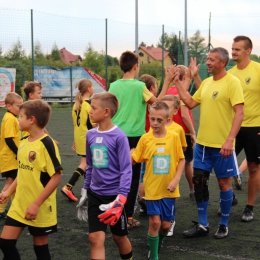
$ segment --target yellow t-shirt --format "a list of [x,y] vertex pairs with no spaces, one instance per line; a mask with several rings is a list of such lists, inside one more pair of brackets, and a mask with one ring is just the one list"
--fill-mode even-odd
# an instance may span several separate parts
[[74,139],[76,147],[76,154],[81,155],[85,156],[86,154],[86,135],[87,131],[93,127],[93,123],[90,119],[89,114],[90,109],[91,111],[91,106],[89,100],[83,100],[80,110],[76,110],[75,105],[76,104],[74,104],[72,112],[72,116],[74,127]]
[[231,128],[233,122],[234,114],[233,106],[244,102],[242,87],[239,80],[235,77],[228,73],[221,79],[216,81],[211,76],[203,81],[199,89],[195,93],[192,98],[197,102],[200,103],[200,122],[198,132],[197,141],[200,145],[216,148],[221,148],[225,142],[230,132]]
[[30,133],[26,131],[21,131],[20,135],[21,137],[21,139],[26,137],[30,135]]
[[20,135],[19,124],[18,120],[15,115],[10,112],[6,112],[2,120],[1,129],[0,153],[0,161],[1,173],[3,173],[12,170],[18,169],[18,164],[16,159],[16,155],[8,146],[5,141],[5,138],[12,138],[17,147],[19,146]]
[[180,139],[182,147],[187,147],[187,145],[184,129],[182,128],[183,127],[173,121],[171,124],[172,125],[166,126],[166,129],[170,129],[168,130],[173,131],[177,133]]
[[60,157],[57,145],[54,142],[46,133],[44,136],[33,142],[29,142],[27,138],[21,141],[18,152],[17,158],[19,165],[17,177],[17,186],[14,198],[8,212],[8,216],[20,222],[31,226],[40,227],[49,227],[57,224],[56,192],[56,190],[46,199],[40,207],[36,220],[25,220],[25,213],[28,206],[41,194],[51,177],[56,173],[61,173],[62,169],[60,162]]
[[246,127],[251,127],[260,126],[260,64],[254,61],[251,61],[248,66],[244,70],[239,70],[236,65],[231,69],[228,72],[236,77],[240,80],[243,90],[245,102],[244,105],[244,117],[242,125]]
[[162,138],[155,138],[152,131],[145,134],[141,137],[132,155],[133,160],[138,163],[142,162],[146,162],[146,171],[144,177],[144,186],[146,195],[145,196],[147,200],[159,200],[163,198],[176,198],[180,197],[179,188],[179,184],[175,191],[171,192],[166,189],[171,180],[173,180],[176,174],[177,167],[180,159],[184,159],[184,156],[179,136],[175,132],[167,130],[166,136]]

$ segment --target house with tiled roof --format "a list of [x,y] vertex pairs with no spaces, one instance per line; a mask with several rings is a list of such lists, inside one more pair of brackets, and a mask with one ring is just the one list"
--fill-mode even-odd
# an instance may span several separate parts
[[62,59],[63,61],[69,64],[71,64],[77,61],[79,61],[81,64],[82,60],[82,59],[80,55],[75,55],[70,52],[69,51],[65,49],[65,47],[63,48],[59,51]]
[[[162,62],[162,48],[158,47],[146,46],[139,46],[139,61],[141,64],[150,63],[157,61]],[[173,64],[173,61],[176,60],[172,57],[171,56],[169,52],[165,51],[164,51],[163,55],[164,61],[164,66],[167,67]]]

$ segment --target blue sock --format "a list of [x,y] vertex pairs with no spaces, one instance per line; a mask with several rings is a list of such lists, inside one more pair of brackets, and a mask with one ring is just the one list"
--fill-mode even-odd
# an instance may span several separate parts
[[207,202],[197,202],[198,218],[198,223],[204,226],[208,226],[208,220],[207,216],[208,202],[210,201],[205,201]]
[[233,197],[233,193],[232,188],[230,190],[226,191],[220,191],[220,202],[221,214],[221,218],[219,224],[222,224],[228,227],[228,222],[231,210]]

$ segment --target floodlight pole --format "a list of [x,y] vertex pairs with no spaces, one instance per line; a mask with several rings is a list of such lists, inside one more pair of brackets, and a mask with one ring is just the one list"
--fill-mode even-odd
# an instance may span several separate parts
[[185,26],[184,42],[184,64],[187,68],[188,66],[188,51],[187,36],[187,0],[185,0],[185,22],[184,20]]

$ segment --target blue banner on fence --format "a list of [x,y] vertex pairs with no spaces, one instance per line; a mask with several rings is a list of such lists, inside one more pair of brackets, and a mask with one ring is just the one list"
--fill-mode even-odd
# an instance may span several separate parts
[[105,80],[93,72],[86,68],[79,67],[60,70],[57,70],[51,67],[45,66],[34,66],[34,80],[42,83],[42,99],[46,101],[52,102],[69,102],[74,99],[75,95],[77,92],[77,84],[79,80],[83,78],[90,79],[93,83],[94,89],[94,93],[97,93],[105,91],[106,83],[105,85]]

